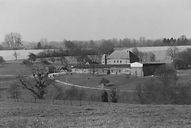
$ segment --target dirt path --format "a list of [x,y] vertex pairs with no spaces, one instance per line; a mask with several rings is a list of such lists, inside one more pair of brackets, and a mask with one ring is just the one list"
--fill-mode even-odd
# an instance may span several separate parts
[[[58,80],[56,80],[54,81],[63,85],[76,87],[81,88],[89,89],[96,90],[104,90],[108,91],[112,89],[100,88],[90,87],[78,85],[65,82]],[[136,92],[136,90],[119,90],[122,92]]]

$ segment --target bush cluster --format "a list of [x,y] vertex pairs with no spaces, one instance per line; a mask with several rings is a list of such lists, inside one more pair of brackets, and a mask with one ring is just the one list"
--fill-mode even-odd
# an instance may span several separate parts
[[0,57],[0,64],[4,63],[5,61],[3,57],[1,55]]

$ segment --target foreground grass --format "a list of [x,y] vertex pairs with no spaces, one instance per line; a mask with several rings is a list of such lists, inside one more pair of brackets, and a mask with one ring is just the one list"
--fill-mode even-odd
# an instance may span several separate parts
[[103,103],[91,105],[75,106],[63,105],[57,105],[30,103],[12,102],[0,101],[0,127],[29,128],[70,128],[68,127],[77,128],[84,128],[88,127],[95,128],[144,128],[155,127],[159,128],[163,127],[168,128],[182,128],[191,126],[191,118],[190,120],[191,112],[191,106],[184,106],[160,105],[162,106],[156,105],[138,105],[116,104],[107,104]]

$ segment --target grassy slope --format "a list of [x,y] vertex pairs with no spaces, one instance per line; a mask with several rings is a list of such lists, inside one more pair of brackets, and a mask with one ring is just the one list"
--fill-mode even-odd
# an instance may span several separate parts
[[30,126],[33,128],[45,128],[52,127],[57,128],[70,127],[79,128],[86,127],[99,128],[103,127],[114,128],[124,128],[122,127],[137,128],[160,127],[169,127],[174,128],[178,127],[181,128],[185,127],[189,127],[191,123],[191,119],[189,118],[191,115],[191,106],[179,106],[163,105],[159,106],[151,105],[138,105],[116,104],[106,104],[102,103],[95,105],[74,106],[64,105],[58,105],[26,103],[20,103],[8,102],[0,101],[0,125],[3,127],[26,128],[24,127]]
[[126,90],[133,89],[131,90],[135,89],[136,85],[141,84],[151,78],[129,78],[125,75],[113,75],[97,76],[93,76],[85,74],[75,74],[71,75],[66,75],[55,78],[58,79],[62,81],[71,83],[83,86],[98,87],[99,85],[99,83],[103,77],[107,79],[112,83],[116,85],[115,87],[119,88],[120,89],[124,89]]
[[0,75],[27,75],[31,74],[31,70],[30,67],[28,67],[22,64],[18,63],[7,63],[3,65],[0,65]]
[[5,63],[7,64],[0,65],[0,97],[7,97],[6,93],[7,95],[6,89],[10,87],[9,86],[12,84],[15,84],[17,81],[16,77],[19,75],[30,75],[31,73],[31,68],[19,63]]
[[[56,77],[56,79],[58,79],[62,81],[71,83],[83,86],[98,87],[100,82],[102,78],[106,78],[107,79],[112,83],[116,85],[115,87],[117,87],[122,90],[134,90],[136,86],[136,85],[143,84],[147,81],[151,79],[153,80],[152,77],[145,77],[139,78],[141,77],[135,78],[129,78],[125,75],[111,75],[93,76],[89,74],[74,74],[72,75],[67,75]],[[190,85],[191,81],[191,70],[178,70],[178,79],[177,84],[178,82],[181,86],[184,83]],[[159,80],[155,79],[153,79],[157,81]]]

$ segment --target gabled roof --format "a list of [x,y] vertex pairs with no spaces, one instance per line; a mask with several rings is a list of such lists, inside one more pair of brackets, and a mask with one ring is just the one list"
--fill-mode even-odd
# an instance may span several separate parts
[[127,50],[115,50],[114,52],[110,54],[107,58],[110,59],[130,59],[129,55],[129,51]]

